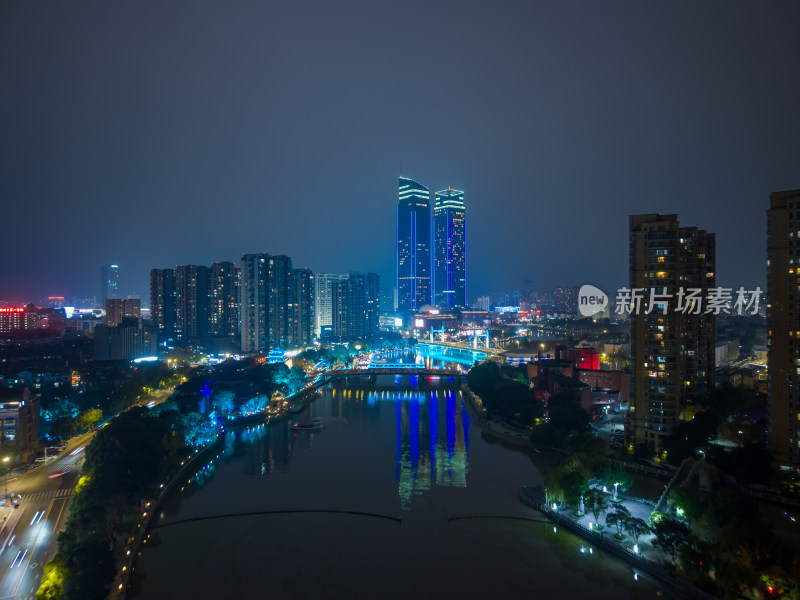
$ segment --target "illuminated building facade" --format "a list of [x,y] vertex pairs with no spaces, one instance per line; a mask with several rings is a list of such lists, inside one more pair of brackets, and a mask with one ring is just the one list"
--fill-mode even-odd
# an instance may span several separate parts
[[140,299],[107,299],[105,303],[105,312],[106,310],[105,324],[109,326],[117,326],[122,322],[124,318],[134,318],[138,321],[141,321],[141,303]]
[[176,300],[176,338],[185,342],[196,344],[202,344],[208,339],[209,329],[209,294],[210,272],[208,267],[200,265],[178,265],[175,270]]
[[434,227],[434,254],[433,259],[434,305],[444,309],[462,308],[466,306],[466,263],[465,216],[464,193],[461,191],[449,189],[436,192],[433,215]]
[[[645,444],[657,452],[663,451],[663,443],[677,426],[687,401],[714,388],[715,316],[702,305],[697,315],[693,310],[677,311],[678,290],[700,289],[700,297],[707,298],[711,288],[715,287],[715,235],[693,227],[681,227],[676,215],[643,214],[629,216],[630,289],[642,289],[640,306],[631,313],[631,340],[634,393],[626,424],[629,443]],[[650,304],[651,289],[655,294],[666,294],[669,300]]]
[[266,352],[276,347],[289,348],[306,345],[310,339],[313,322],[313,273],[307,269],[292,270],[292,262],[289,256],[274,256],[264,253],[243,255],[240,265],[241,277],[240,310],[241,346],[242,352]]
[[176,334],[176,302],[175,269],[152,269],[150,275],[151,318],[159,343],[175,340]]
[[290,294],[292,265],[291,258],[283,255],[271,257],[269,261],[268,283],[269,303],[270,307],[268,323],[270,340],[276,345],[287,348],[292,346],[291,339],[290,323],[291,319]]
[[379,276],[375,273],[362,274],[354,272],[350,274],[346,280],[334,282],[332,286],[332,331],[334,336],[343,341],[367,340],[376,337],[378,333],[380,284]]
[[40,411],[40,396],[32,394],[27,386],[23,391],[6,388],[0,388],[0,446],[13,448],[17,451],[22,452],[32,450],[38,450],[39,441]]
[[119,266],[115,264],[110,264],[106,265],[103,265],[101,271],[101,300],[104,306],[106,299],[115,299],[119,297]]
[[22,330],[26,329],[26,308],[20,307],[4,307],[0,309],[0,333],[8,333],[14,331]]
[[431,230],[430,191],[422,185],[411,179],[400,177],[399,182],[399,198],[396,217],[396,231],[397,249],[396,254],[397,274],[398,308],[401,312],[411,312],[431,303]]
[[240,272],[239,268],[234,262],[212,262],[210,273],[209,294],[209,307],[208,314],[210,335],[215,338],[222,338],[238,344],[240,334],[239,329],[239,312]]
[[318,336],[322,326],[331,326],[333,322],[332,310],[333,292],[333,287],[335,283],[348,280],[348,274],[340,274],[320,273],[315,276],[315,289],[314,293],[315,311],[315,331]]
[[768,359],[768,395],[769,445],[775,464],[784,469],[800,469],[800,330],[800,238],[797,233],[800,228],[800,189],[771,193],[770,198],[770,208],[767,212],[767,255],[768,261],[767,284],[767,320],[769,336]]
[[313,341],[314,329],[314,289],[315,279],[311,270],[306,268],[292,270],[291,275],[289,300],[290,304],[289,308],[291,345],[302,347],[311,345]]
[[256,352],[270,349],[270,341],[268,328],[269,296],[267,292],[270,256],[265,253],[243,255],[240,263],[241,279],[240,310],[241,348],[243,352]]

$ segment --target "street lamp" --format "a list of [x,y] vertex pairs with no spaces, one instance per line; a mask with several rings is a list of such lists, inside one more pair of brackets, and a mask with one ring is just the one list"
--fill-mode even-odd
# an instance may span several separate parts
[[7,487],[8,477],[9,466],[8,468],[7,464],[10,460],[10,456],[5,456],[2,460],[6,468],[4,480],[4,498],[8,497]]

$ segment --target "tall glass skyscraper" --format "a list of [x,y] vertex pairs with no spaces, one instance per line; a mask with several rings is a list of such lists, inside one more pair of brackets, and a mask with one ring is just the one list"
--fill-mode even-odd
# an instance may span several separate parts
[[435,193],[434,219],[434,304],[443,309],[462,308],[466,306],[465,219],[464,192],[449,188]]
[[119,266],[115,264],[102,265],[101,301],[102,306],[105,306],[105,301],[108,299],[115,299],[119,298],[119,291],[118,287],[119,283]]
[[414,311],[431,302],[431,255],[430,251],[431,241],[430,190],[410,178],[399,177],[399,201],[397,207],[396,236],[397,240],[397,274],[398,310],[405,312]]

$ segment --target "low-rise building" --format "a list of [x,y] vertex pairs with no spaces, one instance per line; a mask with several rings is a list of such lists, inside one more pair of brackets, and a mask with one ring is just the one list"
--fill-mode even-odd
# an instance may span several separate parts
[[28,388],[21,390],[6,388],[0,388],[0,446],[5,447],[12,447],[16,451],[22,453],[33,452],[38,448],[39,430],[39,396],[32,394]]

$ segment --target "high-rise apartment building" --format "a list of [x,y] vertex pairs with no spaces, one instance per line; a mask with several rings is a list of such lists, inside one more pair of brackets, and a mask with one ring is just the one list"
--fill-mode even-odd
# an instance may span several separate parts
[[291,317],[290,298],[292,264],[291,257],[281,255],[279,256],[271,256],[269,261],[268,288],[270,309],[268,322],[270,339],[273,343],[273,347],[278,346],[286,348],[292,345],[290,326]]
[[464,191],[449,189],[436,192],[433,212],[434,230],[434,254],[433,258],[434,304],[442,309],[464,308],[466,304],[466,262],[465,258],[466,248]]
[[237,344],[240,336],[239,325],[240,268],[232,262],[215,262],[211,264],[209,287],[209,305],[208,314],[210,335],[215,338],[228,340]]
[[774,192],[770,196],[770,208],[767,212],[767,256],[768,260],[767,283],[767,320],[769,336],[768,367],[768,393],[769,445],[775,464],[784,469],[800,469],[800,234],[800,190]]
[[125,318],[133,318],[141,322],[141,303],[140,299],[107,299],[105,303],[105,324],[108,326],[119,326]]
[[101,301],[104,306],[107,299],[115,299],[119,298],[119,266],[115,264],[110,264],[106,265],[103,265],[101,271]]
[[376,273],[372,272],[368,272],[364,277],[365,307],[365,316],[364,335],[366,339],[370,339],[378,337],[379,333],[380,317],[380,297],[381,293],[380,286],[380,276]]
[[[262,254],[244,254],[241,263],[241,284],[240,303],[241,343],[243,352],[264,352],[279,346],[287,348],[295,345],[293,325],[294,319],[294,304],[290,299],[292,295],[292,262],[289,256],[273,256],[262,252]],[[304,285],[313,285],[313,281],[306,280]],[[312,302],[312,298],[306,298],[306,302]],[[307,271],[307,276],[311,277],[311,272]]]
[[309,268],[292,269],[290,280],[289,306],[291,346],[304,347],[312,344],[314,332],[314,276]]
[[430,191],[422,185],[411,179],[399,177],[399,199],[397,207],[396,219],[398,311],[411,312],[431,303],[431,230]]
[[152,269],[150,275],[151,319],[159,344],[176,339],[176,300],[177,294],[175,284],[175,269]]
[[[675,429],[688,400],[714,388],[715,314],[705,311],[710,289],[715,287],[715,235],[693,227],[681,227],[676,215],[643,214],[629,216],[630,288],[642,300],[631,302],[631,336],[634,394],[626,422],[628,441],[632,443],[644,443],[657,452],[663,451],[664,441]],[[701,302],[691,302],[689,294],[695,290]]]
[[200,265],[181,265],[176,267],[175,272],[176,300],[176,337],[184,342],[201,344],[207,341],[209,333],[209,291],[210,271],[208,267]]
[[315,312],[315,331],[318,336],[322,327],[333,325],[332,304],[333,287],[335,283],[347,280],[348,274],[340,274],[320,273],[315,276],[315,288],[314,292]]
[[362,274],[354,272],[350,274],[346,280],[333,282],[332,287],[332,332],[335,337],[344,341],[366,340],[378,336],[380,287],[379,276],[375,273]]
[[269,296],[267,292],[270,255],[264,253],[259,254],[244,254],[241,259],[240,268],[241,277],[240,308],[241,348],[243,352],[255,352],[269,350],[270,344],[267,322],[269,309]]

